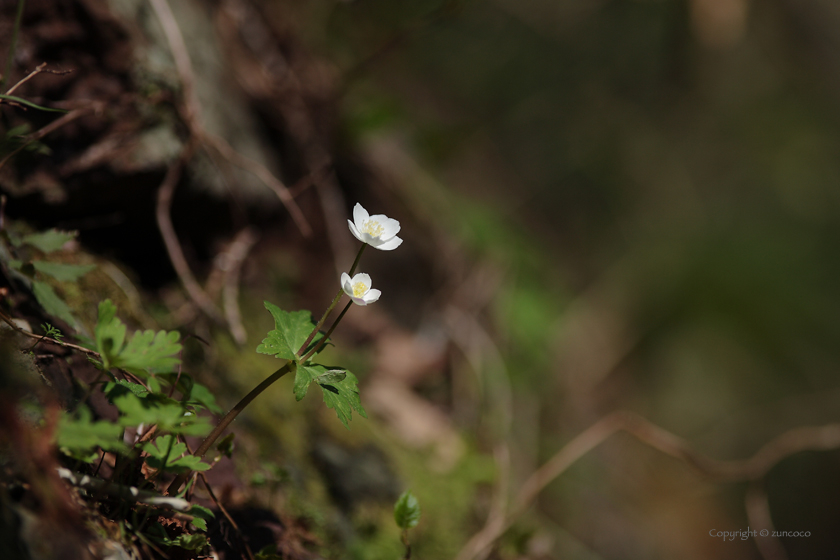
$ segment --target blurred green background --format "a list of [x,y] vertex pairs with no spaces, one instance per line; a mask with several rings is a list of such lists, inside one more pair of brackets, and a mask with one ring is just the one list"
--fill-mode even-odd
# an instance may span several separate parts
[[[840,397],[837,282],[840,245],[840,116],[838,98],[840,3],[815,0],[471,0],[462,2],[359,0],[350,2],[311,2],[297,6],[301,30],[309,45],[348,76],[341,97],[344,133],[395,180],[398,196],[420,210],[441,237],[461,246],[466,263],[460,287],[434,286],[475,316],[492,337],[494,349],[484,349],[480,375],[506,378],[497,392],[487,380],[482,413],[454,396],[452,406],[463,429],[487,445],[501,438],[510,444],[514,488],[571,437],[609,411],[626,407],[689,440],[699,451],[720,459],[746,458],[784,429],[835,421]],[[506,538],[501,557],[602,558],[759,558],[753,540],[727,542],[709,537],[709,530],[746,530],[745,484],[716,484],[627,436],[614,437],[549,486],[538,505]],[[770,509],[776,529],[810,531],[811,537],[781,540],[789,558],[835,558],[840,552],[840,452],[812,452],[789,457],[770,472],[767,482]],[[510,425],[487,419],[509,401]]]

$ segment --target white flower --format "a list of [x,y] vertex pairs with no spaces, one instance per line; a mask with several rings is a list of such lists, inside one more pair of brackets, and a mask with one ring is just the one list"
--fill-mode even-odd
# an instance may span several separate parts
[[353,221],[347,220],[351,233],[360,241],[380,250],[392,250],[396,248],[402,243],[402,239],[395,235],[401,230],[399,222],[384,215],[370,215],[358,202],[353,209]]
[[356,304],[364,306],[377,301],[381,295],[381,291],[376,289],[371,289],[371,279],[369,275],[364,273],[357,274],[351,278],[347,273],[342,273],[341,280],[342,289],[352,300]]

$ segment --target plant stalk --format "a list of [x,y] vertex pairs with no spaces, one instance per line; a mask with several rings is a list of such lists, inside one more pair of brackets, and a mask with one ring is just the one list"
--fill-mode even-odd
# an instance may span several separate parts
[[[298,352],[298,355],[306,350],[306,349],[323,326],[328,317],[334,309],[343,294],[343,289],[339,289],[338,293],[333,300],[315,327]],[[367,244],[362,244],[362,245],[358,253],[350,270],[349,275],[352,276],[356,269]],[[305,359],[301,361],[305,363]]]
[[[198,457],[203,457],[212,446],[218,438],[233,421],[255,398],[276,381],[291,370],[292,362],[286,364],[264,380],[239,401],[220,421],[210,434],[203,441],[193,454]],[[169,486],[167,490],[167,494],[172,495],[176,494],[182,485],[191,474],[191,472],[179,474]]]
[[326,343],[336,327],[353,303],[351,299],[347,304],[326,334],[313,349],[308,352],[305,356],[301,358],[301,363],[305,363],[309,359],[315,354],[321,350]]
[[[244,397],[227,413],[193,453],[194,456],[203,457],[218,438],[240,413],[260,394],[272,384],[292,369],[293,362],[288,362],[262,382]],[[343,290],[341,288],[338,293],[307,339],[296,354],[300,356],[306,349],[320,330],[328,317],[334,309],[343,294]],[[350,307],[351,301],[341,313],[326,335],[315,348],[299,361],[304,364],[317,350],[322,348],[337,325]],[[192,472],[178,474],[168,487],[167,494],[172,495],[176,494]],[[362,244],[349,273],[352,276],[356,269],[367,244]]]

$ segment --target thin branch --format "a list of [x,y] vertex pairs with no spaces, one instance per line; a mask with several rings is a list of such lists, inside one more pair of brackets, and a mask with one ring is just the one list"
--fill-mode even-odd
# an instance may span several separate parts
[[[32,338],[40,340],[44,337],[23,329],[13,322],[12,318],[0,311],[0,318],[14,330],[19,333]],[[81,346],[51,338],[50,337],[49,342],[64,347],[79,351],[89,355],[101,358],[101,355],[97,352]]]
[[195,79],[186,44],[177,22],[166,0],[149,0],[156,15],[162,27],[171,51],[183,90],[185,109],[185,119],[191,130],[196,125],[200,109],[199,102],[195,93]]
[[710,458],[692,449],[688,442],[633,413],[618,411],[603,418],[574,438],[563,447],[525,482],[518,494],[511,510],[502,522],[491,519],[480,532],[473,536],[457,555],[456,560],[486,559],[492,545],[530,506],[544,488],[579,459],[617,432],[624,431],[657,450],[685,462],[704,475],[721,482],[756,481],[761,479],[781,460],[791,455],[808,450],[828,450],[840,448],[840,424],[830,424],[822,426],[797,428],[786,431],[767,443],[750,458],[743,460],[723,461]]
[[198,472],[199,476],[213,501],[236,532],[238,537],[245,549],[248,559],[249,560],[254,560],[254,555],[237,523],[233,519],[227,510],[216,496],[208,482],[204,472]]
[[230,146],[225,140],[208,132],[200,121],[201,108],[195,92],[195,80],[187,47],[177,22],[166,0],[149,0],[162,26],[175,62],[184,92],[185,106],[185,119],[192,135],[196,137],[207,147],[211,147],[233,164],[253,174],[274,191],[286,208],[303,235],[309,238],[312,230],[299,207],[284,184],[266,168],[259,163],[241,154]]
[[158,190],[156,209],[156,219],[171,262],[177,274],[189,296],[204,313],[219,325],[226,326],[225,320],[206,293],[198,283],[192,273],[184,255],[172,223],[170,214],[171,204],[175,188],[179,180],[184,167],[196,148],[195,138],[191,138],[184,147],[177,161],[170,166]]
[[98,102],[94,102],[89,105],[72,111],[66,114],[26,137],[26,141],[20,146],[5,156],[0,162],[0,169],[15,155],[30,144],[42,138],[61,127],[91,112],[98,112],[103,104]]
[[36,67],[36,69],[31,72],[12,87],[4,95],[10,95],[23,84],[39,73],[49,73],[57,75],[63,75],[71,73],[73,72],[70,70],[51,70],[46,68],[47,63],[42,63]]
[[244,345],[247,340],[247,333],[242,323],[241,314],[238,301],[240,278],[241,269],[248,254],[259,238],[255,229],[249,227],[244,229],[237,234],[225,256],[223,299],[225,315],[234,340],[240,345]]
[[[211,432],[204,440],[192,455],[202,458],[218,438],[244,409],[260,394],[272,384],[291,370],[292,362],[288,362],[253,389],[244,397],[225,415]],[[181,486],[189,477],[190,473],[184,473],[177,476],[170,485],[167,490],[168,495],[173,495],[178,492]]]
[[46,63],[42,63],[36,67],[36,69],[29,74],[12,87],[6,92],[6,95],[10,95],[19,87],[24,83],[42,71],[46,67]]
[[745,496],[745,505],[749,526],[757,531],[754,540],[758,549],[764,560],[787,560],[788,558],[784,548],[778,538],[774,534],[774,527],[771,516],[767,494],[762,481],[754,481],[748,486]]
[[208,146],[214,148],[218,153],[232,164],[254,175],[274,192],[287,209],[290,215],[304,237],[311,237],[312,229],[286,185],[264,166],[258,162],[243,155],[230,146],[227,141],[202,129],[201,134],[202,141]]

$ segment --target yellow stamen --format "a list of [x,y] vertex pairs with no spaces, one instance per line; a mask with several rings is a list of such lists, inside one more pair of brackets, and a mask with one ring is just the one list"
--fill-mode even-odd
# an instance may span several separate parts
[[363,226],[362,231],[374,237],[379,237],[384,233],[384,229],[382,225],[377,221],[371,220],[366,220]]
[[360,281],[352,285],[353,293],[354,297],[363,297],[366,292],[368,291],[369,287]]

